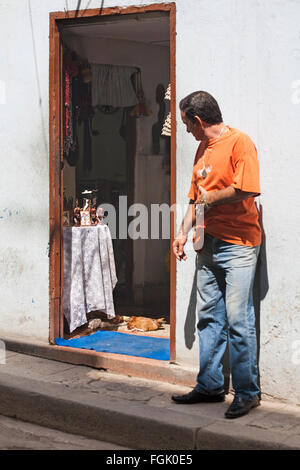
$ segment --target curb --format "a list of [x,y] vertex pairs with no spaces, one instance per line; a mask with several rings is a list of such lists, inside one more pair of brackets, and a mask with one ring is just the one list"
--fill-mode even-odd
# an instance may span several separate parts
[[190,387],[194,387],[197,371],[193,369],[188,369],[176,364],[170,362],[124,355],[103,353],[94,351],[68,347],[64,347],[35,341],[30,342],[8,338],[1,336],[1,338],[5,343],[7,350],[13,351],[18,353],[41,357],[42,358],[78,365],[83,365],[99,369],[105,369],[109,371],[137,377]]
[[0,377],[0,414],[58,430],[120,445],[136,450],[191,450],[195,449],[208,450],[290,450],[295,449],[283,443],[277,433],[267,430],[247,428],[236,423],[213,419],[206,416],[199,417],[169,410],[147,405],[111,400],[90,396],[85,404],[86,393],[79,389],[71,389],[65,385],[47,383],[3,373]]
[[[65,386],[40,382],[35,380],[16,377],[8,374],[0,374],[0,414],[70,433],[117,444],[135,449],[193,449],[199,424],[198,420],[193,417],[182,417],[181,420],[170,411],[162,413],[160,409],[147,406],[147,411],[143,405],[118,401],[100,400],[96,397],[89,397],[89,403],[84,402],[85,392],[71,390]],[[212,424],[212,420],[206,419],[204,425]]]

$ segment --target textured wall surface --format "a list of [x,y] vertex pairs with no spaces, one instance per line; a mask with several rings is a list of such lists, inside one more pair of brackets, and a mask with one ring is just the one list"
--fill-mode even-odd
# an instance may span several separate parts
[[[299,25],[300,3],[292,0],[261,1],[257,0],[238,1],[222,0],[212,2],[204,0],[197,2],[197,9],[193,0],[177,1],[177,99],[192,91],[202,89],[211,92],[219,102],[225,122],[248,133],[257,146],[260,161],[262,194],[260,201],[263,211],[263,219],[266,241],[262,251],[255,292],[258,319],[260,366],[262,390],[269,395],[300,402],[300,313],[299,294],[300,266],[297,236],[300,226],[300,200],[297,188],[297,183],[300,167],[300,134],[299,129],[300,107],[300,30]],[[177,354],[182,360],[193,361],[195,349],[190,350],[193,336],[193,295],[190,297],[194,260],[192,255],[186,264],[178,266],[177,301]],[[185,134],[178,116],[177,151],[177,192],[179,201],[184,201],[190,181],[190,173],[195,144],[189,134]],[[190,321],[186,322],[186,311],[190,312]]]
[[[176,58],[177,100],[194,90],[204,89],[213,94],[219,102],[225,122],[248,133],[258,148],[261,172],[263,220],[266,242],[263,250],[256,289],[260,350],[260,366],[262,390],[269,395],[300,403],[300,347],[299,292],[300,267],[297,237],[300,226],[298,179],[300,167],[300,138],[299,127],[300,105],[300,3],[295,0],[214,0],[177,0],[177,51]],[[48,259],[48,199],[49,181],[48,130],[49,31],[48,12],[63,11],[67,3],[62,0],[0,0],[0,62],[0,101],[1,165],[0,227],[1,287],[1,331],[16,336],[20,334],[47,339],[49,326]],[[188,261],[177,266],[177,309],[176,346],[178,363],[197,367],[198,360],[193,282],[194,268],[194,254],[190,249]],[[185,131],[177,112],[177,200],[186,204],[196,143]],[[150,5],[150,1],[105,0],[104,6]],[[101,2],[84,0],[82,7],[97,8]],[[76,8],[77,0],[68,0],[69,9]]]

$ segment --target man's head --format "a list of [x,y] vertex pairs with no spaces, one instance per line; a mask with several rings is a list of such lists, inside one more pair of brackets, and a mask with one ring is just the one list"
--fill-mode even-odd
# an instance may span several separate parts
[[208,93],[204,91],[197,91],[190,94],[181,100],[179,104],[182,120],[186,124],[187,132],[191,132],[197,140],[202,140],[205,136],[208,137],[207,130],[213,126],[220,125],[223,121],[222,115],[217,101]]

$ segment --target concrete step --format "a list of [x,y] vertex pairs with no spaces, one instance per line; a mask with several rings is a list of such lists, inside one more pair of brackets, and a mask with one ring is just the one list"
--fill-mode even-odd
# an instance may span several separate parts
[[134,378],[123,375],[113,374],[83,366],[77,366],[21,354],[8,352],[6,364],[0,366],[0,414],[43,426],[101,441],[113,443],[132,449],[155,450],[176,450],[209,449],[213,450],[248,449],[255,450],[300,449],[300,408],[288,404],[263,401],[261,406],[239,420],[225,420],[223,415],[233,397],[228,397],[226,403],[186,405],[177,405],[171,402],[170,394],[188,391],[185,387]]
[[[21,451],[32,451],[39,450],[58,451],[62,450],[85,451],[93,450],[102,451],[126,451],[131,449],[102,441],[89,439],[81,436],[63,432],[38,425],[0,415],[0,447],[1,451],[5,450],[14,451],[16,450]],[[30,458],[32,464],[32,453],[30,453]]]

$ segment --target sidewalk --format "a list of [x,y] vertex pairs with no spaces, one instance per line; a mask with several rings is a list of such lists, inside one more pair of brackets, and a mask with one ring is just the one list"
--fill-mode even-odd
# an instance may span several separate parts
[[263,400],[261,406],[253,410],[247,415],[235,420],[226,420],[223,416],[232,399],[229,394],[225,403],[184,405],[177,405],[171,401],[171,394],[191,391],[187,387],[111,373],[84,366],[70,364],[28,355],[6,351],[6,364],[0,364],[0,414],[12,417],[62,431],[87,437],[93,439],[110,442],[133,449],[170,450],[211,449],[215,450],[244,449],[300,449],[300,407],[279,402]]

